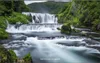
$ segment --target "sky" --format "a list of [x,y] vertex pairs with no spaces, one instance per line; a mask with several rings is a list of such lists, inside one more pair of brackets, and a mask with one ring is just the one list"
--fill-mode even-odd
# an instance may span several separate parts
[[24,1],[26,5],[33,3],[42,2],[52,1],[59,2],[68,2],[72,0],[26,0]]

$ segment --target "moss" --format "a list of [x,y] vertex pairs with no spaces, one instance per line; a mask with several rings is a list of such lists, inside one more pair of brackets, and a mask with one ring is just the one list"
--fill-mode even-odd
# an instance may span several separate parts
[[23,24],[27,24],[28,22],[29,17],[20,13],[14,12],[13,12],[11,16],[7,17],[6,17],[10,24],[17,24],[15,23],[19,22]]
[[71,33],[71,29],[70,24],[66,23],[68,24],[64,24],[61,29],[61,33],[70,34]]
[[0,28],[0,39],[7,39],[9,35],[5,30]]
[[26,63],[32,63],[32,58],[29,52],[23,59],[25,62]]
[[13,62],[16,62],[18,58],[17,57],[14,51],[13,50],[9,50],[9,52],[11,55],[11,57]]
[[6,28],[7,24],[6,26],[5,20],[6,20],[4,16],[0,16],[0,28]]
[[7,39],[9,35],[5,30],[7,26],[5,17],[4,16],[0,16],[0,39]]
[[4,48],[4,47],[0,45],[0,63],[14,63],[12,59],[11,55],[8,50]]
[[23,59],[18,59],[18,57],[16,55],[13,50],[9,50],[5,49],[1,44],[0,46],[0,63],[32,63],[32,59],[30,53],[26,55]]
[[93,26],[92,25],[92,30],[96,31],[100,31],[100,26],[99,28],[100,22],[100,20],[98,19],[94,19],[96,20],[92,22]]

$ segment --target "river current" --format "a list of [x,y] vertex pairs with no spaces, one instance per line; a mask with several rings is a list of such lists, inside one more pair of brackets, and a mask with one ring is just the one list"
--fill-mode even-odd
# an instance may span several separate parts
[[2,44],[6,47],[4,48],[13,49],[16,54],[19,58],[21,58],[27,54],[30,53],[32,57],[33,63],[100,63],[100,42],[96,41],[86,37],[81,36],[69,35],[61,34],[59,30],[56,28],[61,28],[62,24],[60,24],[56,21],[58,21],[57,17],[53,14],[43,13],[38,13],[24,12],[23,14],[27,15],[31,15],[32,17],[32,22],[31,20],[30,24],[8,24],[6,31],[11,34],[11,37],[9,42],[4,44]]

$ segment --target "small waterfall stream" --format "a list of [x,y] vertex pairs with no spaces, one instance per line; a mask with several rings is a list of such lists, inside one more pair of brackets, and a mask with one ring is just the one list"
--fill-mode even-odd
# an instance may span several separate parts
[[5,47],[9,49],[9,48],[14,50],[16,54],[19,58],[21,58],[28,53],[32,53],[31,54],[33,61],[33,63],[91,63],[100,62],[100,58],[100,54],[99,50],[100,52],[99,46],[94,48],[93,46],[98,45],[100,45],[100,43],[98,42],[96,42],[89,38],[80,36],[69,36],[62,34],[61,34],[59,30],[56,29],[59,28],[63,25],[62,24],[58,24],[57,19],[58,21],[57,17],[54,16],[56,15],[44,13],[33,13],[29,12],[29,13],[24,12],[23,14],[28,15],[32,14],[32,22],[29,24],[15,24],[17,25],[9,24],[9,25],[6,30],[8,32],[11,34],[11,41],[2,45],[6,46]]
[[31,15],[32,17],[32,23],[30,24],[35,23],[39,23],[43,24],[46,23],[44,24],[49,23],[57,24],[58,19],[57,18],[54,14],[42,13],[35,13],[27,12],[23,12],[23,14],[27,15]]

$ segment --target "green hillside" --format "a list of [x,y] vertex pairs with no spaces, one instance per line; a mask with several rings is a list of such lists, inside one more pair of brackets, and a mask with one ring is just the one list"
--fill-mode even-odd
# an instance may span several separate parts
[[40,13],[51,13],[55,14],[59,12],[60,10],[61,12],[61,10],[65,5],[66,4],[68,3],[60,2],[43,2],[41,3],[33,3],[28,5],[28,6],[31,10],[31,12]]
[[62,23],[67,25],[65,26],[69,25],[67,26],[72,25],[76,27],[83,27],[91,29],[91,30],[100,32],[100,14],[99,16],[100,12],[100,1],[96,0],[90,0],[92,1],[88,0],[87,1],[83,0],[79,1],[80,0],[73,0],[72,2],[68,3],[68,6],[67,3],[65,9],[63,6],[62,10],[58,15],[59,19],[59,23]]

